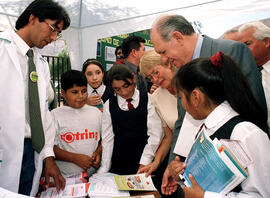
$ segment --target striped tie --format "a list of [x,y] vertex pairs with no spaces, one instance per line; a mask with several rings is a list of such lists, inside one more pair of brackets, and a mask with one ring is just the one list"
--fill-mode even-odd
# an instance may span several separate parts
[[30,48],[27,53],[28,59],[29,70],[28,89],[29,110],[29,122],[31,130],[32,146],[39,154],[43,147],[44,146],[45,140],[42,122],[41,117],[39,100],[38,87],[37,83],[38,79],[38,76],[36,71],[36,67],[34,63],[33,56],[33,52]]

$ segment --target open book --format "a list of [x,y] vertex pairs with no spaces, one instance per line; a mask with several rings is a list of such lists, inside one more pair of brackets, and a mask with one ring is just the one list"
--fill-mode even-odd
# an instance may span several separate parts
[[232,140],[219,140],[215,139],[212,141],[205,133],[203,129],[194,143],[186,160],[186,166],[184,174],[179,176],[187,187],[192,185],[188,177],[189,174],[193,175],[197,182],[203,189],[208,191],[220,193],[224,195],[231,191],[245,179],[248,177],[248,173],[245,168],[253,161],[249,155],[241,145],[240,142]]
[[145,174],[137,174],[135,175],[122,175],[124,176],[119,175],[115,175],[114,178],[115,181],[119,190],[138,191],[156,191],[156,189],[152,181],[151,176],[145,177]]

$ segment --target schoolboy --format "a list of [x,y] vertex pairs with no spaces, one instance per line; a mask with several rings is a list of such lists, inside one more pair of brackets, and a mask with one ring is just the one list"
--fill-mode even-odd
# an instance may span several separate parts
[[87,86],[87,79],[82,72],[75,70],[69,70],[62,75],[61,80],[61,92],[62,96],[66,101],[65,105],[53,110],[52,113],[56,130],[54,150],[56,158],[56,162],[62,174],[66,176],[77,174],[87,169],[89,174],[93,173],[93,167],[98,168],[100,160],[101,148],[99,144],[101,128],[101,113],[97,108],[87,105],[85,105],[88,97]]

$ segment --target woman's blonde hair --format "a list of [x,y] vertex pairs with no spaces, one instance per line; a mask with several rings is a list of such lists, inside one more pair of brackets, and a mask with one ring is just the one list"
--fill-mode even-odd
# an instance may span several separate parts
[[140,72],[144,75],[146,75],[148,71],[157,65],[167,66],[163,63],[163,62],[160,55],[157,53],[156,53],[154,49],[152,49],[146,52],[145,53],[141,59],[140,64]]

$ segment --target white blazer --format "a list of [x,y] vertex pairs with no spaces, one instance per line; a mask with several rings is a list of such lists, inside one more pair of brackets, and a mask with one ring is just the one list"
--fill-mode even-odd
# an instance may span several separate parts
[[[10,31],[0,33],[0,92],[1,90],[0,99],[0,161],[0,182],[0,187],[7,189],[16,193],[18,190],[23,152],[25,129],[25,104],[24,83],[21,70],[17,56],[16,47],[11,36],[11,31]],[[53,123],[50,113],[48,110],[48,95],[47,90],[50,85],[50,74],[48,64],[37,51],[38,50],[34,48],[35,60],[38,76],[38,85],[41,110],[41,114],[45,136],[45,144],[39,155],[36,151],[35,154],[35,166],[36,168],[31,192],[31,196],[34,196],[37,192],[44,159],[49,156],[54,156],[53,149],[53,145],[55,134]]]

